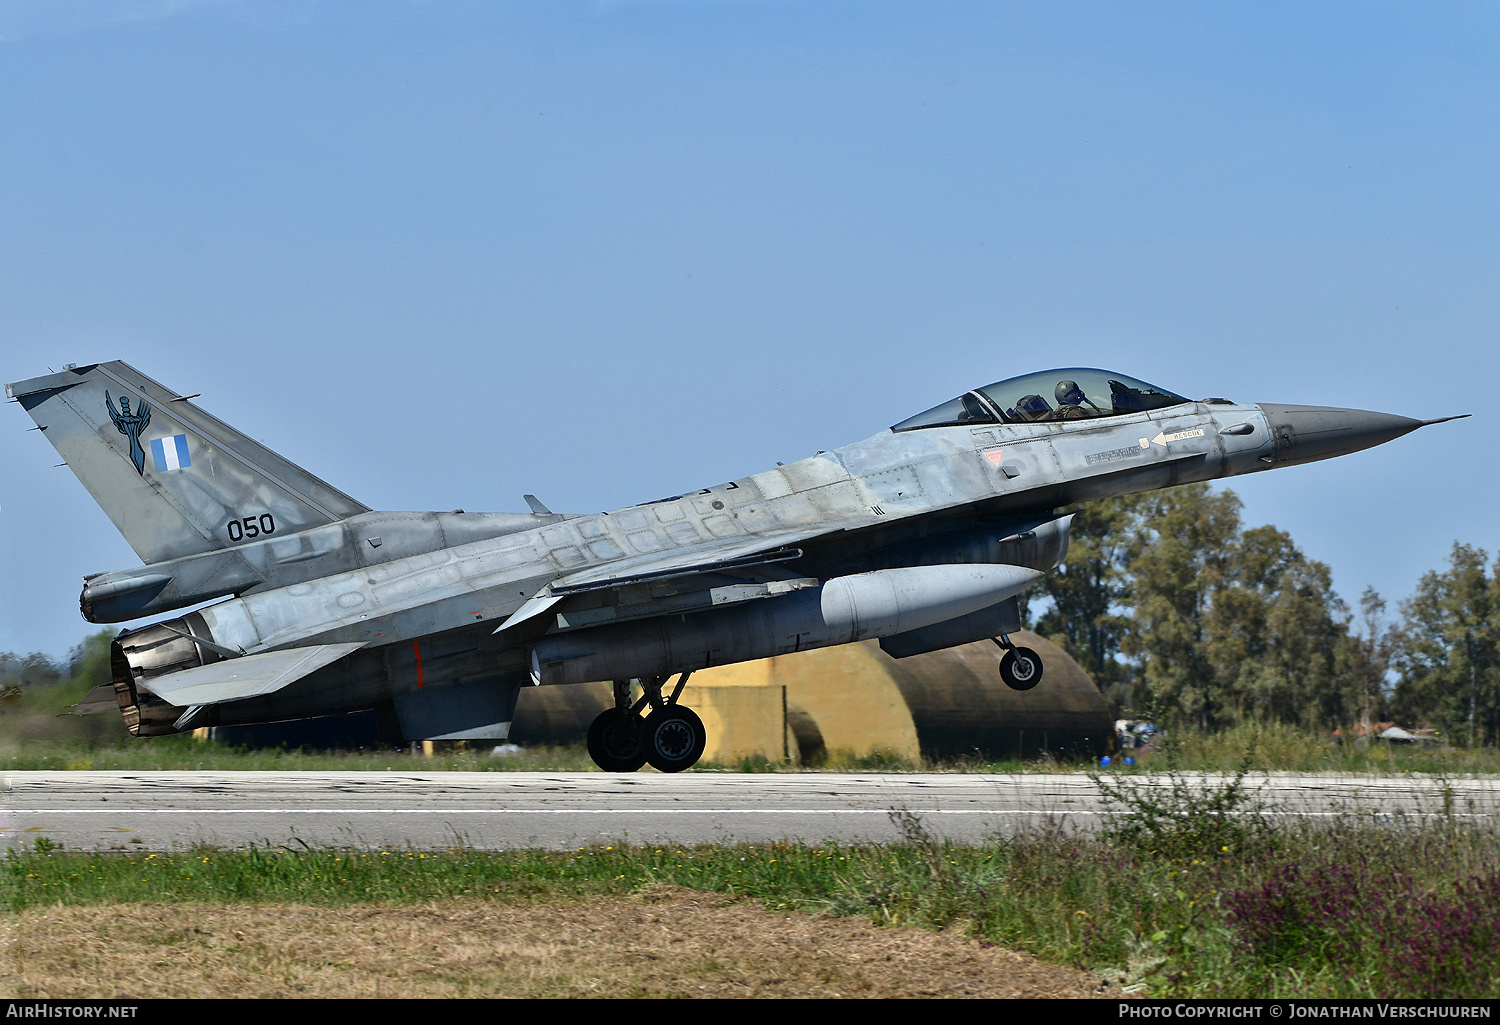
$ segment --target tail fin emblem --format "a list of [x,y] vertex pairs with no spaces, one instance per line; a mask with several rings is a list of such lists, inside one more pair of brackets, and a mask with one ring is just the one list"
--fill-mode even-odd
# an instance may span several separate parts
[[145,460],[145,454],[139,439],[140,434],[150,423],[151,408],[147,402],[139,400],[135,414],[131,414],[129,397],[121,396],[120,411],[116,410],[109,392],[106,390],[106,403],[110,416],[118,431],[128,438],[130,446],[130,457],[138,473],[143,475]]

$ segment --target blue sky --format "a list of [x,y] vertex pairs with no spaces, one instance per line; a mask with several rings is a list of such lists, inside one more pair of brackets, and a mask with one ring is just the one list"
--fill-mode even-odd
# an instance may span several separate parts
[[[1275,523],[1330,567],[1350,602],[1370,583],[1395,602],[1458,541],[1500,549],[1491,403],[1500,362],[1500,7],[1438,4],[772,3],[138,3],[0,3],[0,378],[16,381],[71,363],[124,359],[375,508],[519,510],[526,491],[564,512],[612,508],[722,481],[856,440],[977,384],[1057,365],[1106,366],[1195,397],[1355,406],[1421,417],[1476,414],[1352,457],[1233,480],[1248,524]],[[0,649],[62,653],[88,631],[75,605],[82,574],[137,564],[134,555],[15,404],[0,409]]]

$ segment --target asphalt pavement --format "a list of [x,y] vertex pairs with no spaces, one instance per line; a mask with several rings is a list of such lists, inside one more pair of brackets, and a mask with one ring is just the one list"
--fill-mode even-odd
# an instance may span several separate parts
[[[1033,828],[1093,829],[1119,808],[1102,800],[1099,788],[1087,775],[883,774],[655,774],[476,772],[58,772],[11,772],[0,777],[0,846],[27,844],[42,836],[72,849],[166,851],[197,846],[306,845],[390,850],[568,848],[617,842],[688,844],[786,840],[890,843],[916,824],[931,835],[966,843]],[[1442,815],[1492,823],[1500,812],[1500,780],[1492,778],[1384,777],[1281,773],[1246,777],[1245,785],[1267,813],[1315,822],[1358,816],[1394,826]],[[1195,788],[1223,786],[1230,777],[1207,774],[1186,777]]]

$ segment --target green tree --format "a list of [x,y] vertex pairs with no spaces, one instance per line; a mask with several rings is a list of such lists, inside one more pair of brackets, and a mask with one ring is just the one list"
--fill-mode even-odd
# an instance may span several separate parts
[[1129,596],[1133,609],[1133,627],[1122,640],[1122,650],[1140,658],[1145,700],[1207,730],[1235,719],[1237,702],[1223,688],[1208,651],[1210,617],[1214,596],[1232,573],[1233,556],[1240,529],[1240,500],[1231,492],[1214,492],[1202,483],[1139,496],[1136,527],[1127,545]]
[[106,629],[88,636],[70,651],[67,663],[68,672],[72,679],[86,684],[91,688],[111,681],[110,646],[116,631]]
[[1124,637],[1132,626],[1123,606],[1129,596],[1125,557],[1136,528],[1138,499],[1134,496],[1100,500],[1075,509],[1067,558],[1044,582],[1043,591],[1052,604],[1038,622],[1035,630],[1062,646],[1090,675],[1108,700],[1121,707],[1131,707],[1132,668],[1118,659]]
[[1386,624],[1384,617],[1387,603],[1373,587],[1367,587],[1360,599],[1358,630],[1351,628],[1339,652],[1340,664],[1339,675],[1346,685],[1346,703],[1352,711],[1343,723],[1359,722],[1368,727],[1375,722],[1385,718],[1388,693],[1387,675],[1391,665],[1394,630]]
[[1438,721],[1450,736],[1464,737],[1471,744],[1500,742],[1500,564],[1487,571],[1487,552],[1455,541],[1447,570],[1424,573],[1413,596],[1400,605],[1403,617],[1392,660],[1399,674],[1394,703],[1398,714],[1413,721]]
[[1347,639],[1347,608],[1333,590],[1330,569],[1321,562],[1309,560],[1293,548],[1293,556],[1272,588],[1263,593],[1269,606],[1256,686],[1249,694],[1255,716],[1260,720],[1272,719],[1299,724],[1309,729],[1351,723],[1358,710],[1350,680],[1341,671],[1345,663],[1340,656]]
[[1122,649],[1139,657],[1142,677],[1155,705],[1202,729],[1218,728],[1246,718],[1291,722],[1313,727],[1344,722],[1356,706],[1343,647],[1348,643],[1347,609],[1333,590],[1328,566],[1305,557],[1288,534],[1270,525],[1242,530],[1239,499],[1231,492],[1194,485],[1148,495],[1136,508],[1137,520],[1128,551],[1126,598],[1134,608],[1132,629],[1122,640]]
[[1266,661],[1277,594],[1285,574],[1302,558],[1287,534],[1268,525],[1243,532],[1225,543],[1226,556],[1222,574],[1215,584],[1204,636],[1208,660],[1225,704],[1220,713],[1221,722],[1234,721],[1258,714],[1271,714],[1266,696],[1278,690],[1274,673],[1267,672]]

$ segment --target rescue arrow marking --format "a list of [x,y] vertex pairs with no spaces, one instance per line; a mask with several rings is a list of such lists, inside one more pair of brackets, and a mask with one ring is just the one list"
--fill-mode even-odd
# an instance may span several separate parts
[[1169,442],[1183,440],[1191,438],[1204,437],[1204,428],[1200,427],[1171,433],[1159,433],[1154,439],[1141,439],[1141,448],[1146,449],[1153,443],[1165,447]]

